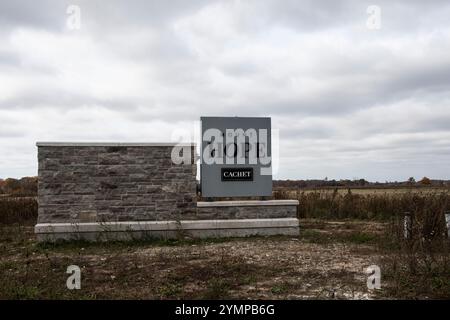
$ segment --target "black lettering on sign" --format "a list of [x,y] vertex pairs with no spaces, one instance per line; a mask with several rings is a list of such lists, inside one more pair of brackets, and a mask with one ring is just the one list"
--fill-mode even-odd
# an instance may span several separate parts
[[253,181],[253,168],[222,168],[221,171],[221,180],[224,181]]

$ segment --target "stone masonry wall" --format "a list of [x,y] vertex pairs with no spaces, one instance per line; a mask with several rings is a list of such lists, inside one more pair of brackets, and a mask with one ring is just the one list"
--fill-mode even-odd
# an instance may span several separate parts
[[221,207],[223,206],[215,207],[197,207],[197,213],[198,219],[262,219],[285,218],[297,218],[297,206],[293,205],[280,205],[278,206],[239,206]]
[[[175,165],[171,160],[172,145],[122,145],[89,145],[38,143],[39,180],[38,185],[39,223],[127,221],[176,220],[185,220],[196,219],[196,166],[194,161],[190,164]],[[192,157],[194,157],[195,147],[190,145]]]

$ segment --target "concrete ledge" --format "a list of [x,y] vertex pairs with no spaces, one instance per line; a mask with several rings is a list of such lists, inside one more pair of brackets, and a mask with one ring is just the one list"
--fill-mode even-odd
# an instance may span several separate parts
[[39,241],[76,240],[100,241],[117,240],[132,240],[150,238],[177,238],[186,236],[199,238],[218,237],[236,237],[256,235],[298,235],[299,231],[299,220],[296,218],[280,218],[278,219],[239,219],[217,220],[205,220],[161,221],[123,222],[87,223],[55,223],[37,224],[35,227],[35,232]]
[[244,200],[242,201],[223,201],[201,202],[197,202],[197,207],[232,207],[253,206],[299,206],[299,200],[261,200],[263,201],[255,200]]
[[96,147],[100,146],[111,147],[137,147],[141,146],[148,147],[167,147],[179,146],[183,147],[196,146],[196,143],[186,143],[164,142],[154,143],[132,142],[36,142],[36,146],[40,147],[40,146],[63,147]]

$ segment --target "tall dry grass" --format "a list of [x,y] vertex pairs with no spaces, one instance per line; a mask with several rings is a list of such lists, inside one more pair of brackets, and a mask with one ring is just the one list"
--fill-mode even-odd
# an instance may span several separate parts
[[346,193],[339,192],[336,188],[334,192],[325,191],[305,192],[300,189],[296,190],[278,190],[274,192],[274,199],[296,199],[300,202],[298,214],[300,218],[338,219],[365,219],[382,220],[387,221],[393,217],[402,214],[406,211],[412,212],[417,211],[417,206],[425,202],[430,208],[438,206],[444,210],[450,210],[450,196],[447,191],[435,193],[396,193],[374,194],[353,194],[350,188]]
[[38,211],[38,206],[36,198],[32,197],[0,197],[0,224],[11,224],[15,223],[26,224],[32,224],[36,223],[37,219]]
[[[382,288],[388,291],[388,296],[410,299],[423,298],[450,298],[450,241],[445,220],[445,213],[450,212],[450,196],[447,191],[430,193],[396,193],[374,194],[353,194],[350,189],[344,194],[336,192],[307,192],[289,190],[285,191],[276,191],[274,195],[276,199],[298,199],[300,203],[299,208],[299,218],[338,219],[364,219],[379,220],[385,222],[385,232],[377,238],[381,257],[380,264],[382,275]],[[405,212],[411,217],[410,232],[410,237],[405,239]]]
[[382,263],[382,269],[386,278],[392,285],[387,288],[393,296],[404,298],[425,298],[429,297],[450,299],[450,244],[445,219],[445,213],[448,209],[449,197],[442,194],[436,194],[423,197],[413,197],[407,205],[411,218],[409,237],[405,237],[404,215],[395,215],[391,220],[380,243],[380,247],[383,254]]

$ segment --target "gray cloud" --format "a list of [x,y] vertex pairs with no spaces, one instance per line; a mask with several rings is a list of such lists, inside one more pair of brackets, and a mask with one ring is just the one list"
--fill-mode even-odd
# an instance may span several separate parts
[[[192,130],[200,116],[215,115],[272,116],[274,128],[280,129],[281,161],[279,178],[343,178],[366,177],[374,180],[405,179],[412,175],[449,178],[450,142],[450,28],[448,24],[450,5],[447,1],[379,1],[375,3],[367,1],[208,1],[47,1],[5,1],[0,4],[0,87],[0,116],[3,120],[0,129],[1,176],[36,174],[34,141],[39,140],[102,140],[145,141],[168,140],[175,130],[182,128]],[[81,9],[81,29],[72,31],[66,28],[67,5],[79,5]],[[373,3],[381,8],[381,30],[370,30],[366,27],[367,7]]]

